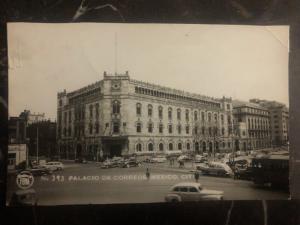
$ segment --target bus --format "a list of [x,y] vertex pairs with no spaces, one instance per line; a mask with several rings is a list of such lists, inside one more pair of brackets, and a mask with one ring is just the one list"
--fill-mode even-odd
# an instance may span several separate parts
[[287,155],[269,155],[264,157],[258,158],[253,158],[252,161],[252,177],[254,184],[259,185],[264,185],[268,184],[272,186],[272,187],[288,189],[289,185],[289,156]]

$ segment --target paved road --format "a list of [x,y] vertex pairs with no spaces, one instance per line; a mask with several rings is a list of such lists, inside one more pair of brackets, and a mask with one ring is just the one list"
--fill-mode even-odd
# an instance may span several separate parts
[[[121,168],[101,169],[95,163],[87,164],[77,164],[67,163],[65,170],[46,177],[36,177],[33,187],[37,192],[39,199],[39,205],[79,204],[98,204],[121,203],[135,203],[158,202],[163,202],[165,194],[167,193],[171,186],[179,182],[194,181],[193,174],[186,170],[180,170],[177,168],[169,168],[164,166],[147,164],[141,167],[131,168]],[[251,199],[251,200],[270,199],[288,199],[288,193],[256,188],[250,181],[234,180],[231,178],[221,178],[217,177],[201,176],[199,182],[205,187],[209,189],[220,190],[224,191],[224,199],[242,200]],[[8,197],[16,188],[14,177],[10,177],[8,181]],[[145,175],[146,167],[150,169],[151,175],[148,181]]]

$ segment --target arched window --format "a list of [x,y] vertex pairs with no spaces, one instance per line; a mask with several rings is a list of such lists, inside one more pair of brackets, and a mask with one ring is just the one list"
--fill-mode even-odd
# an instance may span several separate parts
[[182,143],[178,143],[178,150],[182,150]]
[[211,122],[211,113],[208,113],[208,121]]
[[141,105],[142,104],[138,103],[136,105],[136,113],[139,117],[141,114]]
[[212,134],[212,129],[213,128],[209,127],[209,133],[210,137]]
[[148,151],[153,151],[153,143],[149,143],[148,146]]
[[149,104],[148,107],[148,116],[152,116],[152,113],[153,109],[152,105]]
[[202,135],[206,134],[205,133],[205,128],[206,127],[202,126]]
[[159,150],[162,151],[164,150],[164,146],[163,143],[160,143],[159,146]]
[[225,130],[223,126],[222,131],[222,135],[224,135],[225,134]]
[[218,116],[219,115],[215,114],[214,115],[215,122],[219,121],[218,120]]
[[172,151],[173,149],[173,143],[169,143],[169,151]]
[[221,118],[221,123],[224,124],[224,115],[222,113]]
[[158,114],[160,119],[164,118],[163,117],[163,108],[164,107],[160,106],[158,108]]
[[113,114],[119,114],[120,112],[120,103],[118,101],[114,101],[113,104]]
[[198,115],[197,111],[194,111],[194,120],[197,121],[198,119]]
[[141,152],[142,150],[142,144],[140,143],[139,142],[136,146],[136,150],[137,152]]
[[180,120],[181,120],[181,109],[178,108],[177,111],[177,119]]
[[185,112],[185,117],[188,122],[189,119],[189,110],[187,108]]
[[137,133],[141,133],[141,123],[139,121],[136,125],[136,131]]
[[172,117],[172,108],[168,108],[168,117],[171,121]]
[[187,150],[190,150],[190,143],[188,141],[187,145],[186,149],[187,147]]

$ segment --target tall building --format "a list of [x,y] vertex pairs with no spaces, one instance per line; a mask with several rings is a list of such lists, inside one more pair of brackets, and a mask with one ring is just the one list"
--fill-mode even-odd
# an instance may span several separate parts
[[24,110],[20,115],[20,117],[24,118],[25,120],[26,118],[27,124],[38,123],[36,122],[46,121],[45,114],[46,113],[33,113],[28,110]]
[[234,146],[235,150],[242,150],[246,151],[247,150],[267,148],[271,146],[271,141],[270,118],[270,113],[267,108],[254,103],[235,100],[233,103],[233,108],[235,137]]
[[289,120],[289,111],[287,107],[283,104],[275,101],[271,101],[256,99],[252,99],[249,101],[260,105],[268,109],[270,113],[270,119],[271,137],[273,146],[279,146],[286,145],[288,142]]
[[130,79],[128,73],[121,75],[109,75],[104,72],[104,79],[93,84],[72,92],[67,93],[65,90],[57,94],[57,138],[61,157],[72,158],[85,157],[89,159],[95,159],[104,156],[113,156],[135,154],[171,153],[180,152],[206,152],[211,153],[231,151],[232,147],[233,124],[232,109],[232,100],[224,97],[217,99],[144,82]]

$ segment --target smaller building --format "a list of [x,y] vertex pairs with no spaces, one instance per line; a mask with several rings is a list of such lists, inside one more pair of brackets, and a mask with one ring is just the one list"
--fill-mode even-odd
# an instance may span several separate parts
[[245,102],[236,100],[233,103],[234,129],[235,127],[235,139],[234,143],[236,151],[242,150],[247,151],[247,150],[260,149],[271,147],[270,115],[270,113],[268,109],[258,104],[253,103],[249,102]]
[[36,122],[46,121],[45,114],[46,113],[33,113],[28,110],[24,110],[20,115],[20,117],[26,119],[27,123],[27,124],[38,123]]
[[22,163],[26,163],[27,159],[27,146],[24,142],[24,144],[9,144],[8,147],[8,162],[7,167],[8,165],[8,170],[13,170],[17,168],[15,167],[19,165]]
[[275,147],[284,146],[282,145],[287,145],[289,138],[288,132],[289,130],[289,112],[288,108],[284,104],[274,101],[263,100],[257,99],[251,99],[250,102],[258,104],[268,109],[270,113],[270,123],[271,133],[272,145]]

